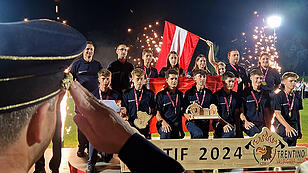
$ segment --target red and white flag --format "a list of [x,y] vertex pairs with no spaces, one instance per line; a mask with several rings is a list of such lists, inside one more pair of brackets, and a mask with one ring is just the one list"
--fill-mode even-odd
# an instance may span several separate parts
[[162,67],[166,66],[167,62],[167,56],[170,51],[176,51],[178,55],[180,58],[179,65],[187,72],[192,56],[199,40],[199,36],[193,34],[184,29],[177,26],[169,22],[165,21],[165,22],[162,45],[161,49],[156,65],[158,72],[160,71]]

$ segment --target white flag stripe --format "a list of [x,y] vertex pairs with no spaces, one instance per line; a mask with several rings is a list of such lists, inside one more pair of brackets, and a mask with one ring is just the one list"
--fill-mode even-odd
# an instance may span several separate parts
[[173,39],[172,44],[170,50],[171,51],[175,51],[178,53],[179,59],[181,56],[183,51],[184,45],[186,39],[187,33],[187,31],[177,26],[176,27],[176,28]]

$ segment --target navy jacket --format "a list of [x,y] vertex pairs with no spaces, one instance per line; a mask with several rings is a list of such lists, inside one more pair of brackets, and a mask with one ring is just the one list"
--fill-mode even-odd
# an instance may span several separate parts
[[[177,92],[173,93],[169,91],[171,98],[173,101],[175,105],[176,103],[176,98],[178,94],[178,102],[176,107],[175,109],[173,106],[171,101],[167,94],[168,88],[165,89],[157,93],[156,98],[156,110],[159,111],[162,117],[168,124],[170,123],[181,122],[182,115],[183,115],[182,111],[183,103],[183,94],[181,91],[177,90],[175,91]],[[176,109],[176,113],[175,115],[175,110]]]
[[[265,122],[264,117],[266,107],[268,109],[272,108],[271,107],[270,99],[268,93],[269,92],[263,92],[265,91],[258,92],[249,87],[250,88],[245,88],[245,89],[241,96],[242,96],[242,101],[244,110],[244,114],[247,120],[253,123],[258,127],[260,127],[265,126]],[[260,100],[259,104],[258,105],[258,110],[256,110],[256,103],[252,94],[251,91],[253,92],[258,102]],[[261,96],[261,100],[260,99]]]
[[242,84],[245,84],[247,86],[250,81],[247,74],[246,70],[242,67],[238,65],[233,66],[238,70],[236,70],[230,65],[232,64],[227,63],[226,66],[226,71],[228,71],[232,72],[235,76],[235,77],[239,78],[239,77],[243,80],[241,81],[243,82],[239,83],[238,92],[244,91],[243,90]]
[[[125,107],[127,110],[128,115],[129,119],[128,120],[131,125],[135,127],[134,122],[134,121],[137,117],[137,108],[135,98],[134,88],[132,88],[128,90],[123,94],[121,105],[122,103],[122,107]],[[139,107],[139,111],[145,112],[148,114],[152,114],[151,109],[156,107],[155,100],[155,96],[154,92],[144,87],[141,89],[143,90],[141,100],[138,107]],[[136,91],[137,97],[138,102],[141,94],[141,91]]]
[[265,71],[262,67],[261,71],[264,75],[266,74],[265,82],[266,82],[266,85],[262,85],[261,88],[261,89],[272,92],[274,90],[275,86],[275,85],[279,85],[281,82],[281,77],[277,70],[272,68],[269,68],[267,74],[266,73],[266,70]]
[[[223,89],[223,88],[214,93],[213,96],[213,102],[217,107],[217,109],[219,116],[229,123],[229,124],[234,125],[236,124],[235,115],[235,111],[236,109],[240,109],[241,105],[241,100],[239,96],[236,92],[232,91],[231,90],[231,94],[227,95]],[[228,116],[226,103],[224,97],[226,97],[228,106],[230,103],[229,111],[229,115]],[[230,102],[230,98],[232,94],[232,96],[231,105]]]
[[119,60],[112,62],[107,68],[112,74],[112,82],[111,80],[112,88],[115,90],[121,93],[123,89],[129,89],[130,87],[130,74],[134,68],[134,66],[130,63],[127,60],[125,63],[121,63]]
[[95,89],[92,93],[97,99],[102,100],[107,100],[107,98],[108,96],[108,100],[121,100],[121,95],[116,91],[112,89],[110,89],[106,92],[101,92],[102,96],[102,98],[100,98],[99,89],[99,87],[96,88],[98,89]]
[[[197,92],[196,86],[193,86],[193,87],[186,91],[185,94],[184,99],[184,103],[183,107],[184,109],[183,111],[185,112],[188,106],[194,103],[194,102],[198,103],[198,104],[204,108],[209,108],[212,103],[212,91],[206,88],[203,88],[201,91]],[[202,103],[199,103],[197,98],[196,95],[196,91],[200,102],[202,102],[202,98],[205,90],[205,95],[203,105],[200,105]]]
[[97,73],[102,69],[102,65],[98,62],[99,61],[93,60],[90,62],[85,61],[82,57],[81,59],[72,64],[71,71],[70,71],[72,74],[74,79],[76,79],[80,84],[91,92],[97,88],[98,86],[98,77]]
[[[294,98],[294,104],[293,108],[291,112],[291,117],[289,114],[289,105],[284,91],[282,89],[279,93],[274,96],[274,105],[273,109],[281,111],[281,114],[286,121],[290,125],[297,124],[299,119],[298,118],[299,116],[298,111],[303,109],[302,100],[300,94],[297,92],[293,92]],[[288,95],[288,97],[290,105],[291,105],[293,97],[293,96]],[[279,124],[279,122],[275,117],[275,124]]]
[[146,77],[149,78],[158,78],[158,73],[157,69],[153,67],[147,68],[146,67],[142,65],[143,66],[138,67],[144,70],[145,68],[146,73]]

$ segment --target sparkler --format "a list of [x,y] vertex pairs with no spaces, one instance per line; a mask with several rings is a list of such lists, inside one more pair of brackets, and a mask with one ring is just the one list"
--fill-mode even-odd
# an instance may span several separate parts
[[70,93],[66,92],[61,102],[60,103],[61,120],[62,121],[61,134],[61,138],[63,143],[64,132],[65,120],[66,120],[67,112],[68,106],[67,108],[68,94]]
[[[62,124],[61,129],[61,139],[63,143],[64,138],[63,138],[64,136],[65,122],[67,115],[68,109],[67,105],[69,92],[68,94],[67,90],[63,98],[60,103],[60,108],[61,120]],[[70,70],[69,68],[66,68],[64,71],[65,74],[68,74]]]

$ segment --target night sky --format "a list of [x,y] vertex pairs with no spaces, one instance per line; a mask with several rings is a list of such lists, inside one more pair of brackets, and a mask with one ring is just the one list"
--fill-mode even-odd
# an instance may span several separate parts
[[[304,0],[255,0],[251,1],[243,0],[198,0],[184,1],[180,0],[176,1],[132,1],[128,0],[124,1],[82,0],[60,0],[58,4],[60,8],[59,13],[61,19],[67,20],[68,24],[72,26],[84,34],[88,39],[93,41],[96,45],[96,51],[95,58],[102,62],[104,68],[117,57],[114,52],[114,48],[120,41],[129,44],[134,44],[137,34],[143,31],[143,27],[156,21],[160,22],[162,26],[160,32],[162,32],[164,20],[167,20],[199,36],[212,41],[220,47],[217,58],[226,61],[226,57],[227,51],[231,48],[239,48],[241,46],[239,42],[242,32],[248,33],[255,24],[253,22],[253,12],[256,11],[263,16],[269,16],[273,14],[279,14],[283,17],[282,24],[275,32],[278,34],[277,47],[280,51],[280,63],[284,71],[295,71],[301,75],[304,73],[308,74],[308,70],[305,64],[308,63],[308,21],[306,17],[308,13],[308,1]],[[22,20],[26,17],[30,19],[45,18],[56,19],[55,8],[56,1],[51,0],[2,0],[0,3],[0,21],[5,22],[18,21]],[[132,28],[132,33],[127,32],[127,28]]]

